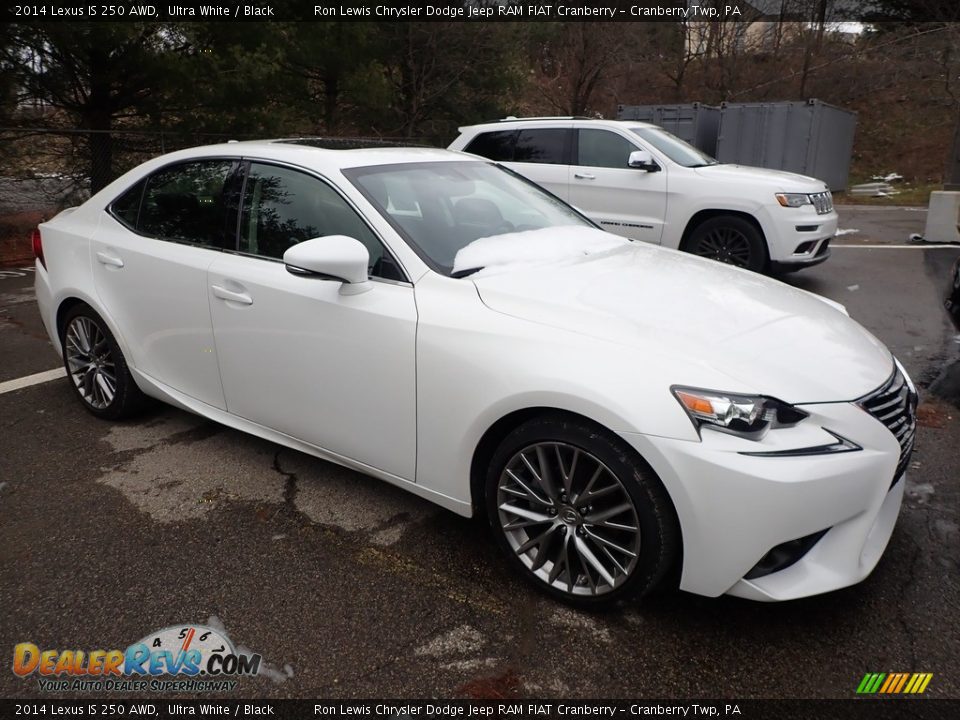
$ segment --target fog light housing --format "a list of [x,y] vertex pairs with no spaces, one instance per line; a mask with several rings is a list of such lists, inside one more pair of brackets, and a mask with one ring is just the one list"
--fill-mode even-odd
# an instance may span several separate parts
[[766,576],[785,569],[796,563],[827,533],[830,527],[810,535],[783,543],[769,550],[753,568],[743,578],[749,580]]
[[816,245],[817,241],[815,239],[811,241],[806,241],[798,245],[795,250],[793,254],[804,254],[808,253],[812,251]]

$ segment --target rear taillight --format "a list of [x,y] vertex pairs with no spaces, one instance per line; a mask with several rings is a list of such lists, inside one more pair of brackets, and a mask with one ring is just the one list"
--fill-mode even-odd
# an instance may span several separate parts
[[42,266],[46,269],[46,265],[43,250],[41,234],[39,228],[35,228],[32,232],[31,238],[32,242],[32,248],[35,259],[39,260]]

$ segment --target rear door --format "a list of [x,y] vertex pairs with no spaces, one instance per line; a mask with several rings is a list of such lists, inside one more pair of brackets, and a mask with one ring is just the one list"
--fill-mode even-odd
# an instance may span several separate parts
[[206,277],[208,268],[224,247],[233,247],[236,233],[237,160],[228,158],[185,162],[161,168],[112,203],[91,242],[91,257],[95,286],[103,306],[110,313],[130,349],[132,364],[142,373],[197,400],[219,408],[225,408],[211,324]]
[[576,132],[575,165],[571,170],[569,202],[580,209],[607,231],[626,237],[659,244],[661,240],[667,207],[667,170],[664,166],[656,173],[628,167],[629,153],[643,148],[639,141],[634,141],[612,130],[599,128],[579,128]]
[[479,135],[466,146],[464,150],[500,162],[564,200],[569,200],[569,178],[573,132],[571,124],[545,128],[525,128],[486,132]]

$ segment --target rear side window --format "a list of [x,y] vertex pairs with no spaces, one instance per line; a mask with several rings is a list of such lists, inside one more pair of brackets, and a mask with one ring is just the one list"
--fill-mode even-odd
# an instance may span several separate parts
[[141,202],[143,191],[146,181],[142,180],[135,185],[113,202],[110,209],[113,215],[125,225],[131,229],[136,229]]
[[569,164],[569,148],[572,131],[564,128],[546,128],[542,129],[524,129],[520,130],[516,140],[513,158],[513,162],[519,162],[549,164]]
[[637,150],[636,146],[618,134],[606,130],[592,129],[580,129],[578,139],[578,165],[583,166],[625,169],[629,167],[628,162],[630,153]]
[[[135,229],[140,233],[158,238],[220,248],[235,248],[236,206],[230,199],[228,183],[236,169],[236,163],[228,160],[215,160],[184,163],[162,169],[147,178]],[[119,214],[115,203],[113,209],[115,214]]]
[[464,149],[465,152],[472,153],[496,161],[509,161],[513,159],[514,147],[517,131],[496,131],[483,133],[474,138]]

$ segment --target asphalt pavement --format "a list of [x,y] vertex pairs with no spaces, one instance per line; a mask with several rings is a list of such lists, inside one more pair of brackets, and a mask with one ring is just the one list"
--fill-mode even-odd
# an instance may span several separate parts
[[[820,597],[772,605],[664,591],[637,604],[602,613],[578,612],[543,597],[514,576],[479,522],[465,520],[383,483],[162,405],[136,421],[114,424],[96,420],[82,409],[63,378],[9,391],[6,382],[59,366],[36,312],[30,270],[0,272],[0,654],[27,640],[45,648],[123,648],[154,630],[187,622],[222,626],[233,641],[263,655],[269,672],[240,682],[236,697],[733,698],[773,697],[850,698],[866,672],[932,672],[926,696],[960,698],[956,621],[960,614],[960,420],[958,408],[924,392],[918,438],[901,515],[887,552],[870,578],[860,585]],[[923,388],[958,356],[957,334],[942,307],[950,267],[960,248],[897,247],[923,228],[924,215],[916,210],[841,208],[841,235],[828,263],[785,278],[787,282],[837,300],[896,353]],[[0,670],[0,697],[43,697],[36,680]]]

